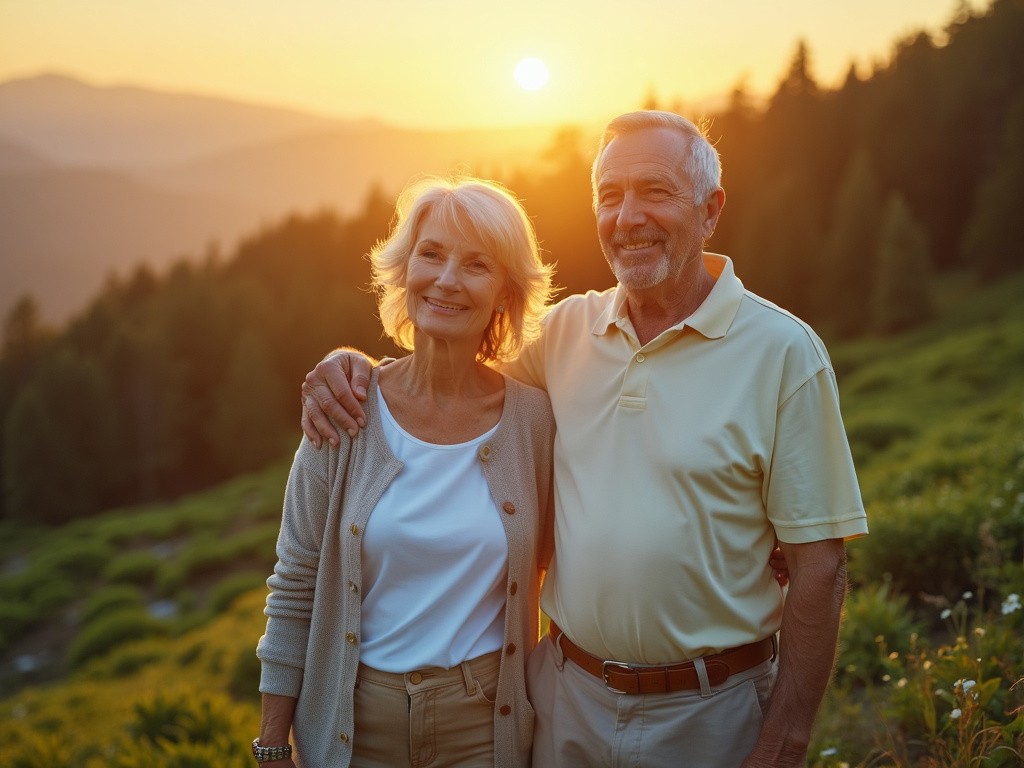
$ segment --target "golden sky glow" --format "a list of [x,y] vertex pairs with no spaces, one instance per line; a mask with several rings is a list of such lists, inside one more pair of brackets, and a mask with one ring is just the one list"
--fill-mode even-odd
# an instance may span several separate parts
[[[375,117],[393,124],[416,127],[456,127],[600,121],[638,105],[648,93],[688,106],[731,91],[741,81],[754,93],[770,92],[784,71],[800,38],[809,43],[813,74],[822,85],[838,85],[852,61],[863,67],[887,58],[895,41],[912,31],[940,31],[955,11],[957,0],[723,0],[714,3],[689,0],[522,0],[506,3],[453,0],[157,0],[0,0],[0,81],[50,71],[77,76],[100,85],[129,84],[231,97],[350,118]],[[512,75],[517,62],[537,56],[549,69],[548,85],[532,92],[519,86]],[[974,0],[968,7],[987,8],[987,0]]]

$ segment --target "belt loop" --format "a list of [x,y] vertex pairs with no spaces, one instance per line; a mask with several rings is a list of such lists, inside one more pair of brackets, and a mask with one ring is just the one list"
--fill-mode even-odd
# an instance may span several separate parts
[[712,690],[707,671],[706,665],[702,656],[693,660],[694,668],[697,674],[700,685],[701,697],[706,699],[712,695]]
[[564,633],[563,634],[560,630],[555,634],[550,635],[552,641],[555,649],[555,665],[559,672],[563,671],[566,659],[561,644],[561,639]]
[[467,695],[470,696],[474,695],[476,691],[476,683],[473,677],[472,669],[468,660],[465,660],[460,664]]

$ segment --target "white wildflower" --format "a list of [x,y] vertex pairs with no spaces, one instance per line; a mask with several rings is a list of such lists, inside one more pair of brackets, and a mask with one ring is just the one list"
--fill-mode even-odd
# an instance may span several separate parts
[[960,718],[962,714],[962,709],[956,708],[951,711],[949,716],[951,720],[956,720]]
[[971,599],[973,596],[973,592],[971,591],[965,591],[962,595],[962,599],[967,600]]
[[947,608],[940,613],[940,618],[943,620],[948,619],[952,613],[951,609]]
[[820,757],[824,758],[836,755],[838,751],[838,749],[834,747],[824,749],[820,751]]
[[1003,615],[1008,615],[1018,610],[1022,607],[1020,596],[1018,593],[1011,593],[1002,603],[1001,611]]

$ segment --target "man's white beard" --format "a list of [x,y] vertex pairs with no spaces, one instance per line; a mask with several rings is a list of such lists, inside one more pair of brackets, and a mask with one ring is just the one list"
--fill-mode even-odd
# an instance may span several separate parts
[[617,260],[613,261],[612,268],[617,280],[626,288],[632,290],[644,290],[652,288],[662,283],[667,279],[669,272],[669,260],[667,254],[662,254],[655,263],[625,264]]

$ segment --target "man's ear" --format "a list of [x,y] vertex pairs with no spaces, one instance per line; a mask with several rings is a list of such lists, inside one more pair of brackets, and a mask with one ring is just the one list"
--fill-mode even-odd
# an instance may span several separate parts
[[717,225],[718,220],[724,207],[726,198],[724,190],[720,186],[710,194],[702,207],[702,211],[704,215],[704,230],[703,234],[705,240],[709,239],[713,233]]

